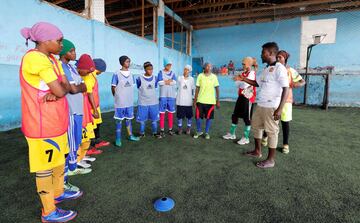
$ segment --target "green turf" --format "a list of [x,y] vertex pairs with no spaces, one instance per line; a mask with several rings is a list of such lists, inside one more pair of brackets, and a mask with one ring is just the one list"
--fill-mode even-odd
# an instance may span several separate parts
[[[61,207],[79,210],[79,215],[75,222],[232,222],[360,222],[360,167],[359,163],[360,153],[360,109],[350,108],[334,108],[327,111],[311,108],[294,108],[294,120],[291,124],[291,133],[290,154],[286,155],[278,153],[276,167],[270,170],[261,170],[254,166],[255,159],[250,159],[241,155],[245,151],[253,148],[253,144],[242,147],[232,142],[222,140],[220,137],[228,130],[233,104],[224,102],[221,109],[216,111],[216,118],[211,131],[212,140],[207,141],[202,138],[196,140],[187,136],[175,136],[157,140],[149,136],[138,143],[124,141],[121,150],[110,145],[93,165],[94,170],[90,175],[72,177],[70,182],[81,187],[85,192],[81,200],[65,202]],[[0,167],[1,185],[0,222],[39,222],[40,212],[40,203],[36,194],[34,175],[29,174],[26,142],[20,131],[16,130],[0,133],[1,146]],[[155,198],[166,195],[176,200],[176,207],[169,213],[158,213],[153,210],[152,203]],[[102,137],[113,142],[115,125],[112,119],[112,113],[104,114],[104,123],[102,127]],[[137,123],[133,129],[138,129]]]

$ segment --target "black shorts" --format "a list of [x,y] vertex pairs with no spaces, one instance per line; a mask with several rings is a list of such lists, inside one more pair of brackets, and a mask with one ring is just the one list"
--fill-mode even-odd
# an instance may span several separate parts
[[198,118],[204,119],[202,118],[209,119],[214,119],[214,115],[215,105],[211,104],[207,104],[197,103],[196,106],[196,119],[200,119]]
[[177,108],[177,117],[178,119],[182,119],[186,117],[188,119],[192,119],[193,115],[193,111],[192,106],[182,106],[178,105]]

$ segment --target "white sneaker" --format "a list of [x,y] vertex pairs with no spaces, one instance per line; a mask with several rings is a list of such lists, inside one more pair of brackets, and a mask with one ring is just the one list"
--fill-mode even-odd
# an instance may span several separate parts
[[79,162],[76,164],[80,167],[85,168],[89,168],[92,166],[85,161],[83,160]]
[[237,144],[242,145],[249,144],[250,142],[250,140],[245,138],[246,137],[242,137],[237,143]]
[[236,139],[236,135],[232,135],[231,133],[227,133],[227,134],[223,136],[223,139],[228,140],[235,140]]
[[86,156],[82,159],[85,161],[93,162],[97,159],[94,157]]

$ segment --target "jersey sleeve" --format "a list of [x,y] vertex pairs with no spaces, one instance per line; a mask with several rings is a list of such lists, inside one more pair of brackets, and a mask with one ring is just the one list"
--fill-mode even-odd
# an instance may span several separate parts
[[160,85],[160,86],[164,85],[163,76],[161,71],[160,70],[157,76],[157,78],[156,85]]
[[202,75],[200,75],[202,74],[198,75],[196,82],[196,87],[200,87],[201,83],[201,79]]
[[214,87],[218,87],[219,85],[218,79],[216,75],[214,75],[214,80],[215,78],[214,83]]
[[67,68],[67,64],[63,63],[62,64],[62,68],[64,72],[66,77],[70,84],[75,84],[75,80],[74,80],[68,67]]
[[137,89],[138,88],[140,88],[141,84],[141,80],[139,76],[136,80]]
[[87,93],[93,93],[93,89],[95,85],[95,81],[91,75],[93,74],[90,74],[84,77],[83,78],[87,89]]
[[283,66],[279,66],[279,67],[276,72],[277,77],[277,81],[278,81],[281,87],[289,87],[289,82],[288,78],[287,69]]
[[[45,55],[41,54],[38,52],[32,52],[27,54],[24,58],[23,65],[28,73],[36,75],[39,75],[42,80],[46,83],[49,83],[54,81],[58,79],[53,67],[52,63],[51,63],[49,58]],[[25,63],[28,66],[24,66]]]
[[256,75],[255,71],[251,71],[248,76],[248,79],[251,80],[256,80]]
[[303,79],[302,77],[295,69],[291,68],[290,69],[291,74],[292,78],[293,83],[294,82],[298,82],[302,80]]
[[112,77],[111,85],[114,86],[114,87],[118,85],[118,76],[115,72]]

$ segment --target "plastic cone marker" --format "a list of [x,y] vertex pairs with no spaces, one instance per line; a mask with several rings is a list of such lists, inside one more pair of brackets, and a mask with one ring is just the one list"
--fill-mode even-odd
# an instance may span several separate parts
[[175,204],[175,201],[172,199],[168,197],[164,197],[155,201],[154,206],[155,210],[161,212],[165,212],[169,211],[174,208]]

